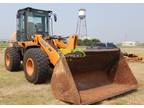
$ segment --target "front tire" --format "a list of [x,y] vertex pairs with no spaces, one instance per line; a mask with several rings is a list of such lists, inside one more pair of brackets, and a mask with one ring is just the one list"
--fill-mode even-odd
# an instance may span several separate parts
[[10,47],[6,49],[5,54],[5,66],[7,70],[11,71],[11,72],[20,70],[21,61],[20,57],[20,53],[17,48],[13,47]]
[[30,82],[35,84],[44,83],[46,82],[50,75],[49,76],[50,71],[49,60],[45,53],[39,48],[30,48],[32,49],[28,49],[24,55],[24,70],[26,79]]

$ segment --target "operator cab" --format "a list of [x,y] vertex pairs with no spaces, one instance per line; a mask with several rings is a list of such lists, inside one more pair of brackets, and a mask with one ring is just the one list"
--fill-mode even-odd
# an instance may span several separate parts
[[28,7],[27,8],[21,9],[17,12],[17,41],[27,41],[32,40],[33,37],[34,39],[35,34],[40,34],[44,36],[48,36],[49,34],[50,29],[49,28],[49,20],[51,16],[52,12],[53,11],[48,11],[36,9]]

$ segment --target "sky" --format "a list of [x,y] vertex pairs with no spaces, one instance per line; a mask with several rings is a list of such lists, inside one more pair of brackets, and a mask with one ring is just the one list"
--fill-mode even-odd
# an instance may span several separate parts
[[113,42],[115,43],[125,41],[137,41],[144,42],[144,4],[109,4],[111,3],[105,4],[94,3],[90,4],[61,4],[63,3],[57,4],[46,3],[44,4],[32,4],[34,3],[28,4],[16,4],[12,3],[14,4],[0,4],[0,33],[0,40],[4,39],[8,39],[11,37],[12,33],[16,31],[16,13],[18,9],[21,9],[26,7],[30,7],[47,10],[51,10],[55,12],[57,14],[57,18],[58,18],[57,22],[54,22],[54,34],[59,35],[67,36],[73,34],[75,35],[78,16],[78,11],[81,7],[86,9],[86,18],[87,22],[88,36],[92,37],[93,38],[97,38],[104,42]]

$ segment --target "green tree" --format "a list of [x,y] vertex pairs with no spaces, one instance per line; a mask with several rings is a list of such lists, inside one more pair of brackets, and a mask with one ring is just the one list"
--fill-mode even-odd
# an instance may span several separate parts
[[94,45],[99,42],[101,41],[98,39],[92,39],[91,42],[92,45]]
[[83,41],[80,39],[78,39],[78,44],[77,42],[78,46],[83,46]]
[[83,43],[85,46],[90,46],[91,44],[91,40],[89,39],[85,39],[84,38]]
[[100,42],[100,40],[95,38],[91,39],[87,39],[81,40],[83,39],[78,39],[78,45],[81,46],[89,46],[94,45],[98,42]]

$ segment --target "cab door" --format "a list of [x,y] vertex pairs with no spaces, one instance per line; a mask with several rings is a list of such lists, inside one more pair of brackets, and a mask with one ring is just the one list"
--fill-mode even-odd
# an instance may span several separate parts
[[18,13],[17,16],[17,41],[27,41],[26,30],[25,26],[26,24],[26,19],[25,12],[21,13]]

